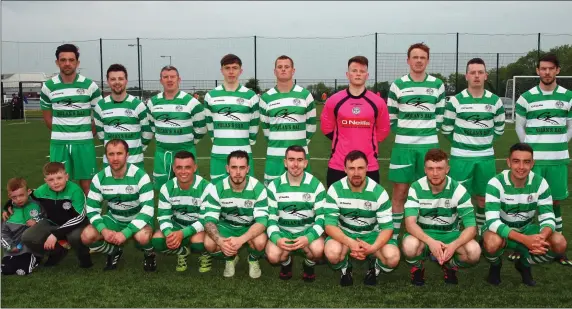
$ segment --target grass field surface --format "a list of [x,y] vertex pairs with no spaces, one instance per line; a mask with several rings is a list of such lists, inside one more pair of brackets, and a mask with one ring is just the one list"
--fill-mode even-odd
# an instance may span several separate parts
[[[484,281],[489,265],[483,257],[476,267],[459,271],[459,286],[445,286],[440,268],[435,263],[426,262],[426,286],[413,287],[409,280],[409,266],[402,260],[395,272],[380,275],[377,287],[366,287],[361,283],[367,266],[361,263],[354,263],[354,286],[345,288],[339,287],[339,274],[324,264],[316,267],[317,280],[313,283],[305,283],[301,280],[302,258],[294,258],[294,277],[288,281],[278,280],[279,267],[270,266],[267,261],[261,259],[262,277],[254,280],[248,277],[247,252],[241,252],[235,278],[222,278],[224,261],[214,261],[211,272],[202,274],[198,272],[197,254],[191,255],[189,269],[181,274],[175,271],[176,257],[159,254],[157,258],[158,272],[146,274],[143,270],[143,256],[130,241],[116,271],[104,273],[105,255],[93,254],[95,266],[87,270],[78,268],[74,252],[70,252],[60,265],[50,269],[39,267],[29,276],[3,276],[1,293],[2,307],[383,307],[572,307],[572,269],[553,263],[533,267],[533,274],[538,284],[533,289],[520,283],[520,276],[509,261],[505,259],[502,274],[503,281],[499,287],[493,287]],[[33,189],[43,183],[41,168],[48,161],[49,147],[49,133],[42,121],[32,120],[25,124],[19,121],[2,121],[1,129],[2,181],[2,204],[7,199],[5,185],[8,179],[15,176],[25,177]],[[331,143],[318,129],[310,144],[311,163],[313,172],[324,184]],[[505,168],[509,147],[517,141],[513,125],[507,124],[505,134],[495,144],[498,172]],[[391,134],[380,146],[381,183],[391,196],[392,188],[387,176],[390,155],[394,138]],[[266,145],[261,130],[253,150],[255,159],[255,177],[263,179]],[[198,144],[199,174],[208,179],[211,139],[205,138]],[[569,198],[564,204],[564,233],[567,239],[572,239],[572,212]],[[152,172],[154,143],[146,151],[145,167],[148,173]],[[441,148],[449,152],[450,144],[440,136]],[[102,156],[104,147],[97,147],[98,156]],[[572,250],[568,248],[568,255],[572,255]]]

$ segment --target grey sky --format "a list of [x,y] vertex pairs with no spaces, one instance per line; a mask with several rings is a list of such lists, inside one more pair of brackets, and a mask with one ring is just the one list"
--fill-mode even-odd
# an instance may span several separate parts
[[[373,33],[486,33],[495,34],[530,33],[525,36],[500,36],[460,35],[460,52],[477,54],[486,53],[524,53],[536,47],[536,33],[570,33],[569,36],[543,36],[541,44],[543,49],[562,44],[572,44],[572,2],[544,2],[537,1],[505,2],[288,2],[49,2],[3,2],[2,3],[2,41],[72,41],[80,47],[82,74],[99,80],[99,38],[103,38],[103,68],[117,61],[128,66],[131,81],[137,78],[137,51],[127,44],[136,43],[135,38],[176,38],[249,37],[240,39],[194,40],[156,40],[142,39],[144,79],[157,79],[159,68],[169,62],[160,55],[170,55],[174,65],[179,66],[183,80],[220,78],[218,61],[226,53],[235,53],[243,59],[246,78],[254,76],[254,45],[252,36],[257,35],[257,66],[258,78],[272,78],[273,59],[283,53],[293,57],[297,68],[296,77],[300,79],[344,78],[345,62],[353,55],[361,54],[370,58],[370,72],[372,77],[375,48]],[[455,53],[455,34],[447,35],[378,35],[378,51],[386,54],[379,59],[379,76],[389,79],[403,73],[407,46],[418,41],[425,41],[435,53]],[[54,50],[59,43],[29,44],[2,43],[2,72],[56,72]],[[443,54],[432,59],[430,70],[448,73],[454,68],[454,55]],[[342,36],[362,36],[343,39],[272,39],[263,37],[338,37]],[[516,60],[519,55],[502,55],[501,64]],[[487,60],[493,61],[497,56],[481,54]],[[104,40],[127,38],[131,40]]]

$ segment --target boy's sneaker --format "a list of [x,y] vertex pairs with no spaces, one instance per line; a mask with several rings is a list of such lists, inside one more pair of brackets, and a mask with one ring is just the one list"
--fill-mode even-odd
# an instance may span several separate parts
[[225,268],[223,274],[224,277],[233,277],[235,273],[235,267],[239,260],[239,258],[238,256],[234,256],[236,257],[232,260],[227,260],[225,264]]
[[156,271],[156,261],[155,257],[156,257],[155,253],[147,254],[144,253],[144,270],[148,272]]
[[259,262],[258,260],[256,261],[249,261],[249,276],[254,279],[259,278],[261,275],[261,271]]
[[342,270],[342,273],[340,279],[340,285],[343,286],[349,286],[353,285],[353,272],[351,267],[347,267],[345,274]]
[[176,270],[177,272],[181,272],[186,271],[188,267],[187,262],[187,257],[190,253],[190,252],[189,248],[185,247],[184,246],[184,250],[183,254],[178,254],[177,257],[177,263]]
[[119,249],[115,254],[111,254],[107,256],[107,260],[105,268],[102,270],[106,271],[113,270],[117,268],[117,265],[123,253],[123,249]]
[[204,253],[200,255],[198,259],[199,261],[199,272],[202,273],[209,272],[211,269],[212,262],[212,258],[209,253]]
[[306,265],[306,263],[303,263],[303,280],[306,282],[311,282],[315,281],[316,276],[315,275],[315,267]]

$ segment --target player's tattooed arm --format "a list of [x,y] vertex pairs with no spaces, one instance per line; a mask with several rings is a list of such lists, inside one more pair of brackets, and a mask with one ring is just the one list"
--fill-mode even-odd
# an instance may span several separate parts
[[207,222],[204,227],[205,227],[205,231],[210,238],[216,243],[218,244],[219,243],[220,235],[217,227],[215,223],[211,222]]

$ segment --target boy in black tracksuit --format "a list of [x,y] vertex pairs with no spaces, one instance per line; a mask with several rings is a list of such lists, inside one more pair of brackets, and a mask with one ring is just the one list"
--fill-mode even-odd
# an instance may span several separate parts
[[84,193],[80,186],[70,181],[64,165],[58,162],[50,162],[45,165],[43,170],[46,183],[33,191],[32,197],[39,202],[42,207],[44,218],[23,233],[22,238],[23,243],[27,246],[36,254],[42,254],[49,250],[49,257],[44,266],[53,266],[59,263],[67,253],[66,249],[59,244],[59,240],[67,240],[76,251],[80,267],[88,268],[93,265],[90,257],[89,248],[82,243],[81,236],[83,229],[89,222],[86,216]]

